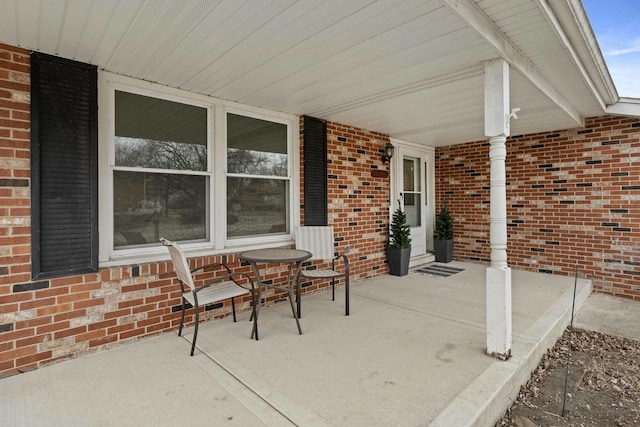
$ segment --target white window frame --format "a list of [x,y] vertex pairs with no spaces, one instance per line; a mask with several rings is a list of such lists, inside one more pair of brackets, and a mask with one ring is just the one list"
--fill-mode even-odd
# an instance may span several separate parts
[[[270,235],[228,239],[226,229],[226,197],[224,198],[224,233],[221,233],[225,240],[223,245],[228,248],[250,244],[260,244],[264,242],[280,241],[285,241],[289,240],[293,229],[293,214],[291,193],[295,191],[293,187],[293,173],[291,156],[293,145],[293,132],[291,122],[273,117],[234,108],[224,108],[224,130],[225,132],[224,141],[227,141],[226,126],[226,118],[229,113],[282,124],[287,125],[287,176],[265,176],[234,174],[229,174],[234,177],[243,176],[260,179],[266,179],[285,180],[289,182],[289,212],[287,212],[289,225],[289,236],[281,235]],[[220,180],[220,186],[225,188],[218,189],[218,191],[222,190],[226,196],[226,192],[227,179],[229,175],[227,169],[227,156],[226,144],[224,144],[224,179]],[[216,194],[224,194],[219,192]]]
[[[104,267],[168,259],[167,251],[161,246],[115,249],[113,231],[113,173],[115,166],[115,91],[119,90],[196,106],[207,109],[207,136],[208,158],[207,173],[210,182],[208,230],[210,239],[204,242],[186,243],[182,245],[189,256],[200,256],[241,251],[248,249],[290,245],[293,241],[293,231],[299,223],[300,208],[299,197],[299,124],[297,116],[274,112],[214,98],[110,73],[101,70],[98,81],[99,125],[98,153],[99,193],[98,215],[99,221],[99,266]],[[226,133],[226,121],[227,113],[237,114],[287,125],[288,172],[286,177],[279,177],[289,181],[288,205],[289,233],[241,238],[227,239],[226,210],[227,160]],[[138,168],[126,168],[134,171]],[[140,171],[149,170],[141,167]]]

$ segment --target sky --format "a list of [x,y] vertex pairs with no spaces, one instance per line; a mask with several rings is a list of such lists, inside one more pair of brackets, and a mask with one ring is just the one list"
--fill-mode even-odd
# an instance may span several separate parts
[[606,63],[620,97],[629,97],[640,98],[640,0],[582,0]]

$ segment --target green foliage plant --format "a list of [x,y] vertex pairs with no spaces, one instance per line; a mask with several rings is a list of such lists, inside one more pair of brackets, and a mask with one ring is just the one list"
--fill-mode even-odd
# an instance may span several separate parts
[[453,219],[445,201],[441,210],[437,217],[435,231],[434,236],[435,240],[453,240],[454,230]]
[[406,249],[411,248],[410,228],[407,222],[407,218],[405,213],[401,207],[400,200],[398,200],[398,204],[396,209],[393,214],[390,226],[390,230],[389,247],[395,249]]

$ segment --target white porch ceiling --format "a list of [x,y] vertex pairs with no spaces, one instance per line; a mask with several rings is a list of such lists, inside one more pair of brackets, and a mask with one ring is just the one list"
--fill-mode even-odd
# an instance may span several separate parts
[[512,135],[578,127],[586,117],[604,114],[607,105],[617,103],[617,96],[579,0],[507,0],[220,0],[0,0],[0,42],[97,65],[101,69],[201,94],[298,115],[305,114],[384,133],[421,144],[437,146],[484,139],[483,62],[501,56],[511,64],[511,106],[521,108],[518,120],[512,122]]

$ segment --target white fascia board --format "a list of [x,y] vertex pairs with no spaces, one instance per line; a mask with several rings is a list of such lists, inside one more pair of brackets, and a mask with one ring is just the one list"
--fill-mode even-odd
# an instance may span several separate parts
[[537,70],[524,54],[516,47],[476,5],[468,0],[441,0],[443,4],[456,14],[472,28],[498,52],[500,56],[529,80],[536,87],[575,121],[578,126],[584,126],[584,117],[563,97],[553,87]]
[[618,102],[606,108],[606,113],[610,114],[636,117],[640,117],[640,99],[636,98],[620,98]]

